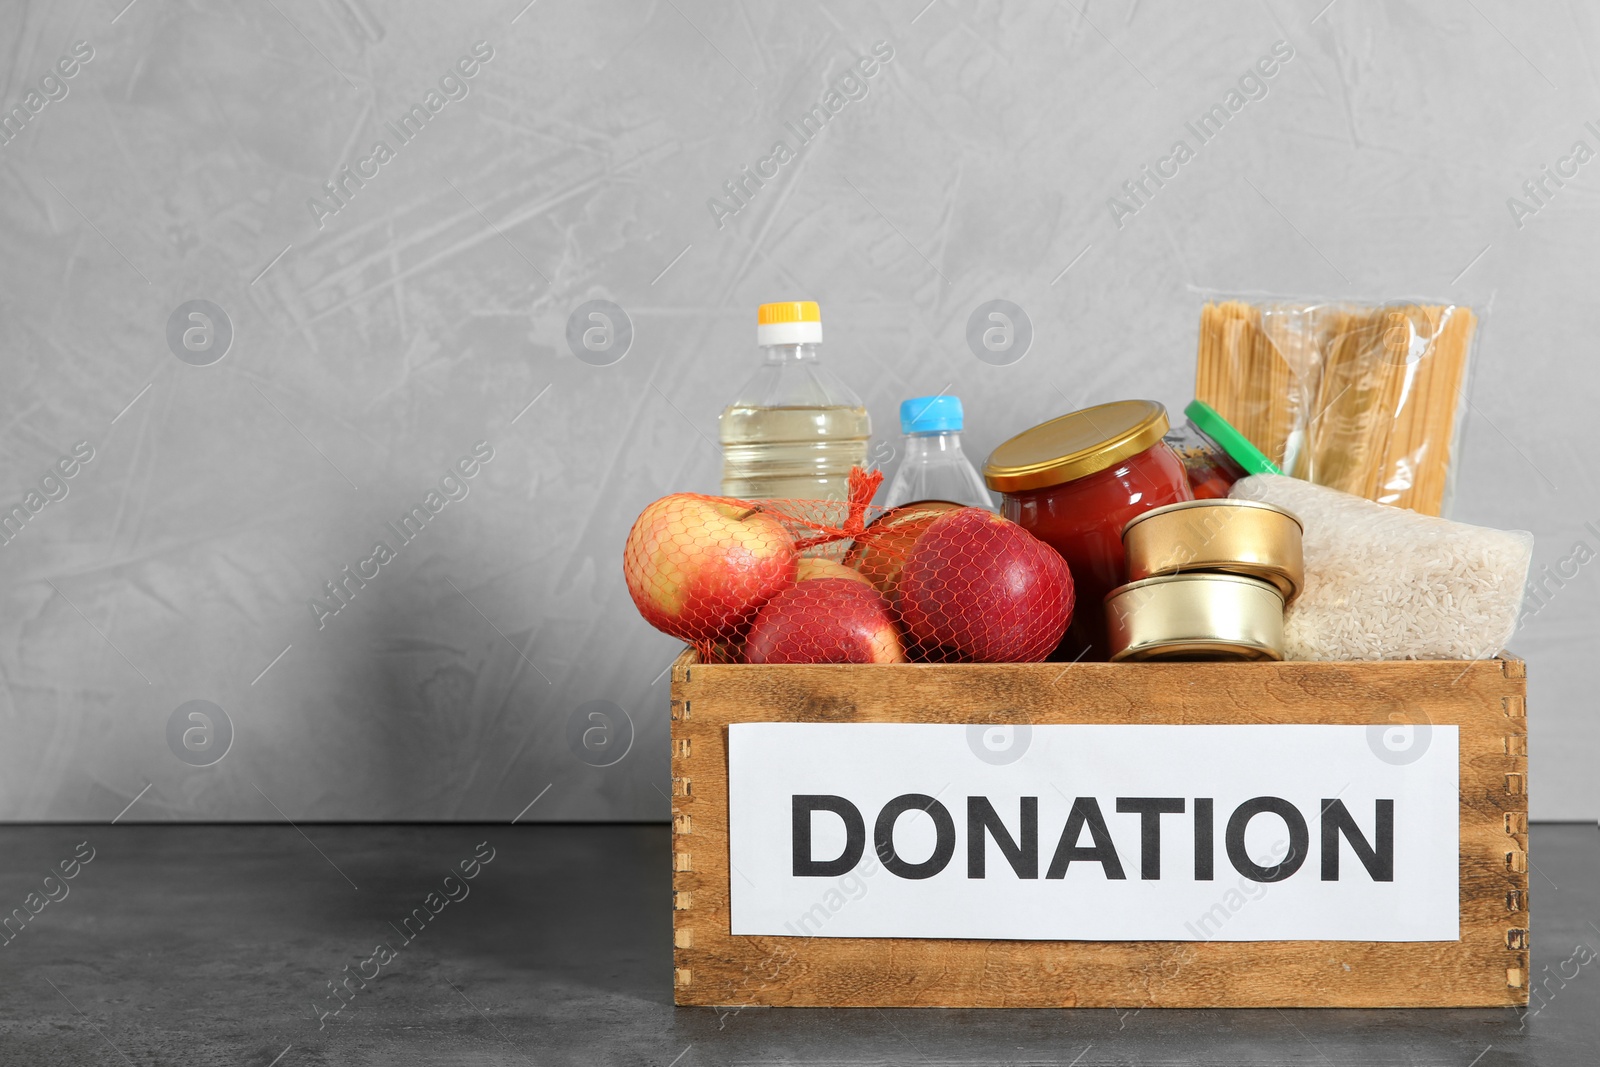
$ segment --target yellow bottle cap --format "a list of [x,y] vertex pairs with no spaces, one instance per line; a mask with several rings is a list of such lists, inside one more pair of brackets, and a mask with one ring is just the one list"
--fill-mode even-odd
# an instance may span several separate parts
[[823,339],[819,305],[813,301],[785,301],[762,304],[758,309],[757,341],[759,346],[821,343]]
[[763,304],[758,307],[758,325],[769,325],[794,322],[820,322],[820,307],[815,301],[784,301]]

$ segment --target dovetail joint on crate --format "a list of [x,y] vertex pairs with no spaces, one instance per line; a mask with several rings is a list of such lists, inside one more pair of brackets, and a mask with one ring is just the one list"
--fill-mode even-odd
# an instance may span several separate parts
[[1526,715],[1526,702],[1525,697],[1518,695],[1509,695],[1502,698],[1503,709],[1506,717],[1514,719],[1524,719]]
[[688,797],[692,795],[691,788],[691,778],[675,776],[672,779],[672,791],[675,796],[679,796]]
[[1522,912],[1525,908],[1525,895],[1523,890],[1515,889],[1507,892],[1505,900],[1507,911],[1515,913]]
[[1505,788],[1508,795],[1518,796],[1526,794],[1526,774],[1518,772],[1512,772],[1505,775]]
[[1528,830],[1528,819],[1527,812],[1504,812],[1504,824],[1506,834],[1511,835],[1527,834]]
[[681,835],[688,835],[692,833],[692,816],[687,813],[674,813],[673,819],[674,833]]
[[1518,950],[1527,948],[1527,930],[1523,928],[1511,928],[1506,931],[1506,945],[1508,949]]
[[1506,869],[1514,873],[1527,873],[1527,853],[1514,850],[1506,852]]
[[1504,737],[1505,754],[1514,757],[1524,757],[1528,756],[1527,745],[1527,738],[1525,734],[1511,734]]

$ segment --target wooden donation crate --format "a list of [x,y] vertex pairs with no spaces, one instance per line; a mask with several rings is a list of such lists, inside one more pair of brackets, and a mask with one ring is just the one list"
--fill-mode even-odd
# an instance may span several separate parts
[[[1514,657],[1468,662],[1033,664],[1022,665],[758,666],[701,663],[687,650],[672,667],[671,705],[675,998],[680,1005],[1027,1007],[1380,1007],[1519,1006],[1528,1002],[1527,760],[1524,663]],[[734,935],[730,873],[729,726],[748,723],[1030,724],[1034,731],[1047,724],[1304,725],[1380,726],[1393,721],[1457,727],[1459,766],[1459,940],[1035,940],[958,937]],[[1139,850],[1134,847],[1123,886],[1137,890]],[[943,798],[960,821],[967,811],[954,789]],[[899,893],[906,884],[880,873],[880,883]],[[1019,886],[991,851],[990,887],[997,868]],[[875,811],[864,816],[870,857]],[[1345,846],[1346,871],[1362,872]],[[1447,787],[1439,809],[1448,826]],[[1314,861],[1301,873],[1317,878]]]

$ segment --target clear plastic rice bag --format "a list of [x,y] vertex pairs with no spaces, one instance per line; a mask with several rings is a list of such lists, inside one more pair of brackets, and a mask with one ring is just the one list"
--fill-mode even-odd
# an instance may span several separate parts
[[1288,607],[1285,620],[1286,658],[1294,660],[1488,659],[1502,651],[1516,630],[1532,556],[1533,534],[1523,531],[1499,531],[1385,506],[1336,490],[1282,475],[1255,475],[1233,484],[1231,497],[1269,503],[1293,512],[1304,524],[1305,587]]

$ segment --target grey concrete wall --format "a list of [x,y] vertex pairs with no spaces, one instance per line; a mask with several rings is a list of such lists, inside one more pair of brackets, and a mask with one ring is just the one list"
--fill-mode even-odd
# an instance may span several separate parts
[[[1568,573],[1515,643],[1530,662],[1533,814],[1544,819],[1600,815],[1593,679],[1600,610],[1589,549],[1600,549],[1592,419],[1600,384],[1591,291],[1600,161],[1516,211],[1507,201],[1583,143],[1600,150],[1600,15],[1591,5],[1433,2],[995,3],[426,2],[76,0],[0,10],[3,106],[28,115],[0,150],[0,469],[5,502],[40,505],[0,554],[0,819],[130,819],[665,819],[668,809],[666,668],[675,646],[635,617],[617,566],[628,522],[654,496],[717,485],[716,414],[753,363],[753,306],[764,300],[811,296],[823,303],[831,362],[867,397],[886,455],[900,398],[947,388],[966,400],[973,453],[1070,406],[1142,394],[1179,406],[1190,396],[1200,289],[1443,298],[1488,307],[1462,454],[1456,518],[1537,533],[1537,567]],[[1035,333],[1026,357],[1003,367],[978,360],[965,343],[968,316],[991,298],[1022,306]],[[1205,145],[1185,130],[1282,41],[1293,53]],[[625,309],[632,342],[575,358],[568,320],[591,299]],[[1107,202],[1182,137],[1195,157],[1132,215]],[[707,203],[782,140],[795,155],[735,213]],[[809,144],[788,128],[835,86],[849,99]],[[335,615],[324,588],[346,567],[373,575]],[[391,529],[416,504],[428,521],[409,542]],[[413,137],[392,130],[415,103],[428,119]],[[871,77],[840,81],[877,48]]]

